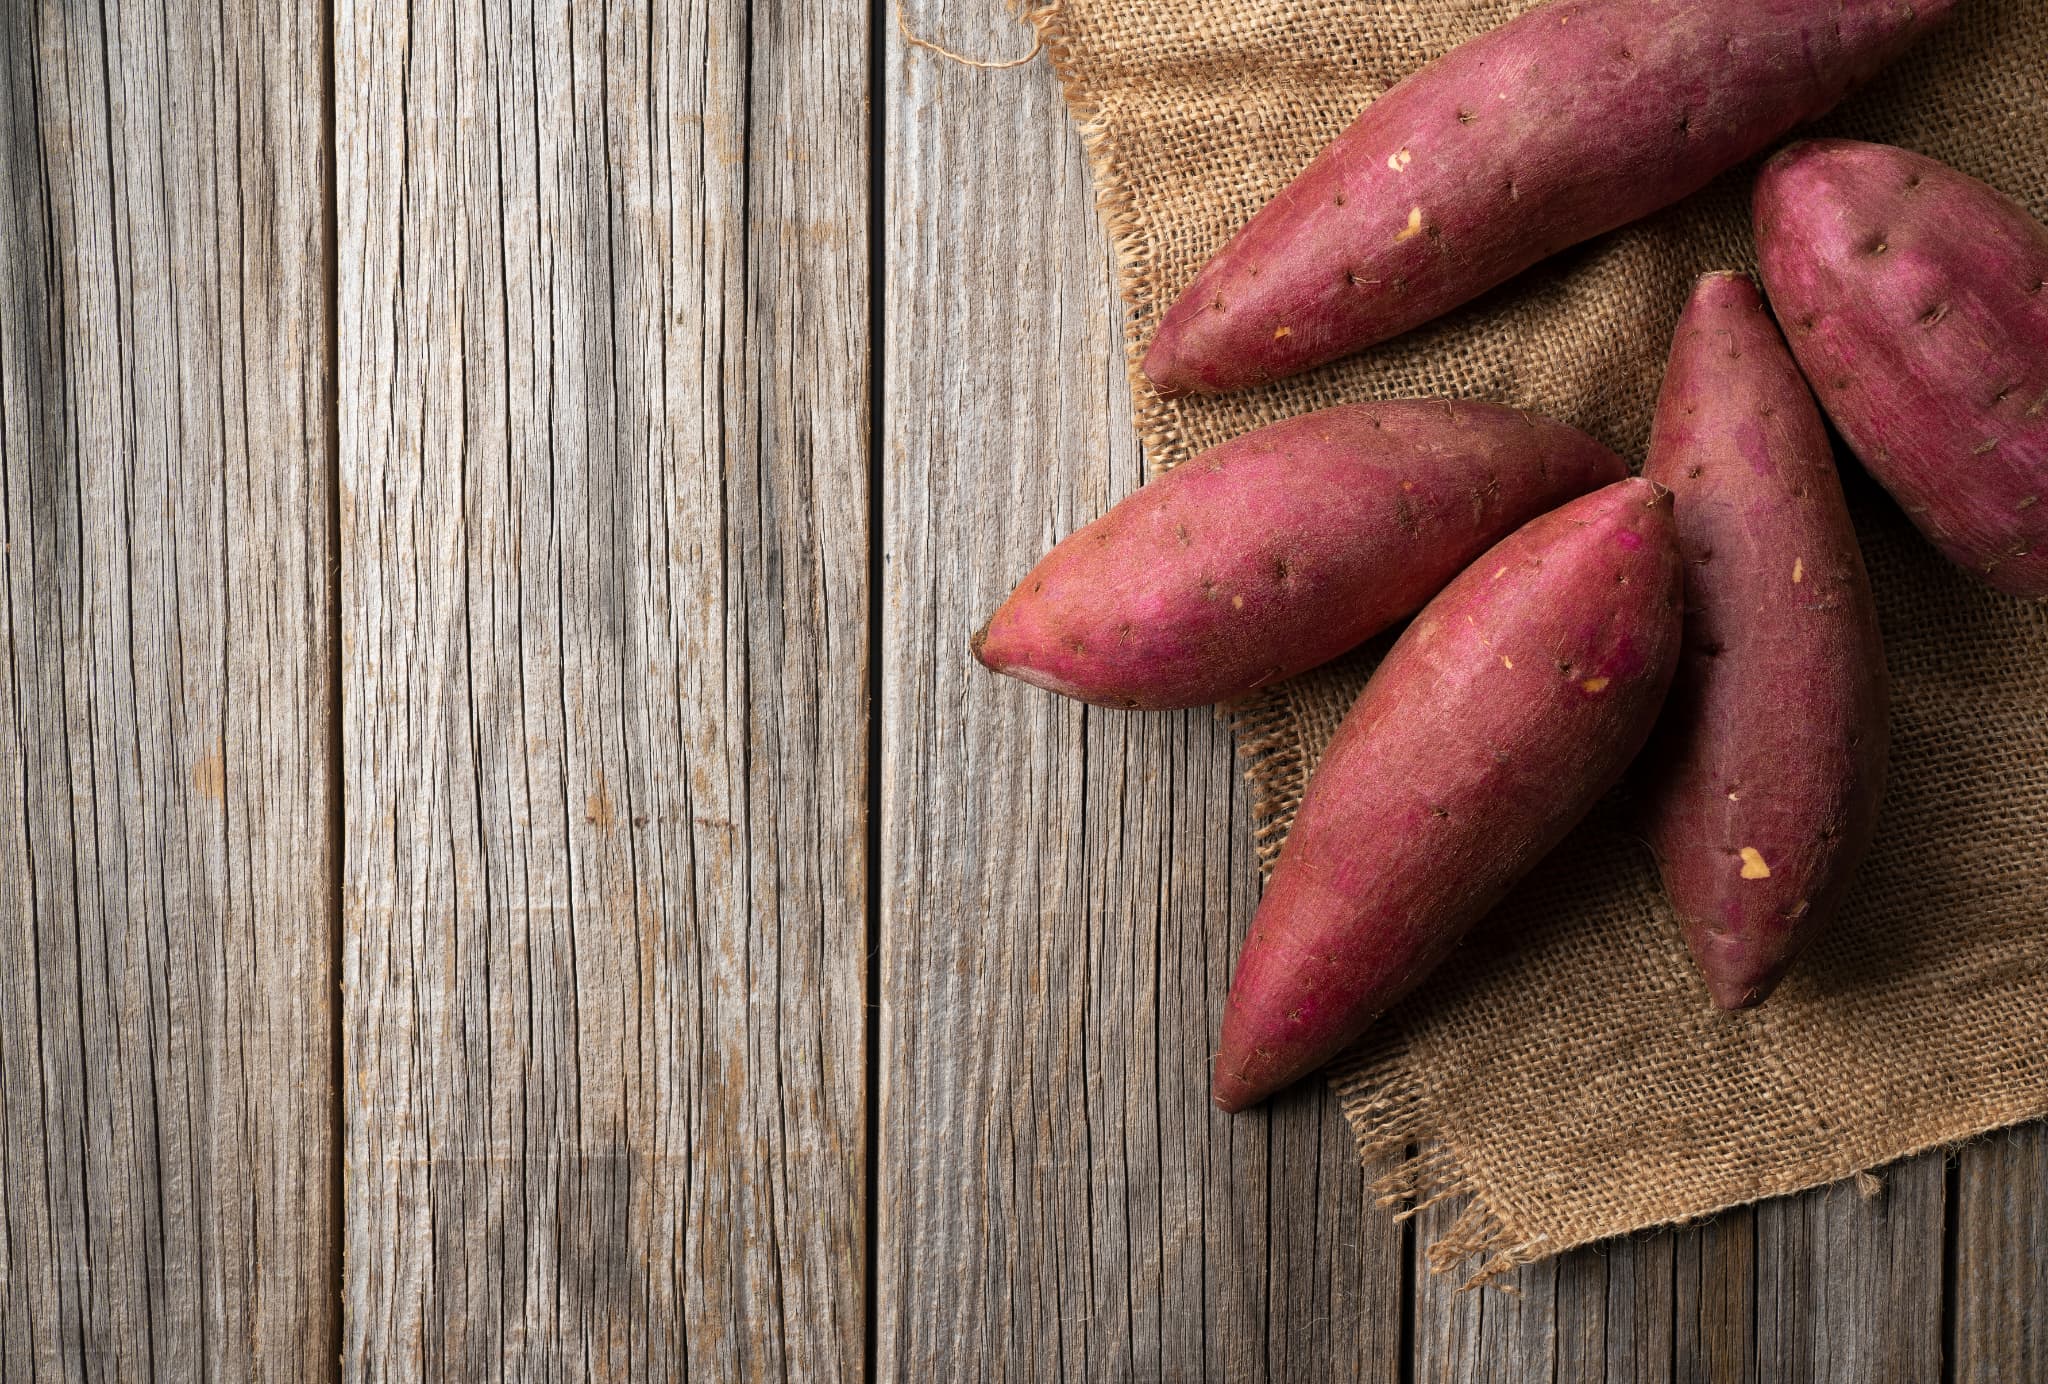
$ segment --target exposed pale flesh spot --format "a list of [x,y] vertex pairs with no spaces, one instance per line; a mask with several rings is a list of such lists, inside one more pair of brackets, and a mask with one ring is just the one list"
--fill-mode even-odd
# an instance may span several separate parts
[[1588,694],[1596,694],[1605,690],[1610,685],[1610,679],[1603,676],[1585,680],[1581,685]]
[[1412,209],[1406,228],[1395,237],[1396,243],[1403,242],[1421,233],[1423,226],[1424,213],[1422,207],[1418,206]]
[[1509,570],[1507,565],[1502,565],[1493,575],[1493,580],[1498,580]]
[[1803,564],[1803,558],[1796,558],[1792,574],[1792,580],[1795,585],[1803,582],[1804,569]]
[[1281,340],[1291,335],[1291,327],[1282,325],[1274,330],[1273,337],[1274,340]]
[[1232,604],[1234,609],[1242,609],[1244,605],[1244,599],[1242,595],[1234,595],[1232,598]]
[[1502,656],[1502,662],[1505,668],[1512,670],[1514,666],[1511,658],[1507,656]]
[[1388,166],[1396,172],[1403,172],[1412,160],[1412,152],[1404,146],[1388,159]]
[[1771,870],[1758,850],[1753,847],[1745,846],[1739,851],[1742,864],[1740,875],[1744,880],[1758,880],[1770,878]]

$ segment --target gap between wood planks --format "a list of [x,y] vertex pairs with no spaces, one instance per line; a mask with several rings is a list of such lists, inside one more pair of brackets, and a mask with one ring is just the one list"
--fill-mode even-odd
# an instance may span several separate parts
[[879,1264],[879,1141],[883,819],[880,764],[883,745],[883,617],[885,510],[886,343],[887,141],[887,31],[882,21],[882,0],[870,0],[868,31],[868,377],[868,552],[867,709],[865,929],[863,1269],[862,1300],[864,1378],[872,1382],[878,1377],[879,1323],[877,1284]]
[[330,1002],[333,1017],[330,1073],[334,1138],[330,1181],[332,1266],[331,1339],[336,1343],[335,1378],[341,1380],[344,1328],[346,1091],[345,1076],[344,908],[346,820],[341,562],[339,325],[338,113],[336,83],[336,0],[322,0],[321,89],[324,270],[326,340],[323,353],[329,569],[326,574],[329,687],[328,851]]

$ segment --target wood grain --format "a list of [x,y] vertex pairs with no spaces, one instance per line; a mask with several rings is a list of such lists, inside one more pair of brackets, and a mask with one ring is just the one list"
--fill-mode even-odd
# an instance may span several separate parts
[[[1675,1265],[1693,1231],[1631,1237],[1591,1247],[1520,1269],[1481,1291],[1461,1291],[1459,1273],[1433,1277],[1418,1257],[1413,1378],[1434,1381],[1578,1381],[1623,1380],[1645,1384],[1674,1377]],[[1428,1209],[1418,1219],[1417,1254],[1450,1229],[1464,1203],[1453,1200]]]
[[1759,1378],[1756,1345],[1756,1211],[1746,1207],[1721,1214],[1708,1223],[1675,1234],[1675,1304],[1673,1377],[1681,1384],[1737,1384]]
[[321,52],[318,8],[109,3],[0,6],[0,689],[0,1379],[302,1379],[332,1374],[336,1321],[330,772],[329,475]]
[[[1400,1371],[1401,1233],[1366,1204],[1365,1179],[1336,1106],[1318,1086],[1236,1120],[1208,1108],[1207,1071],[1230,967],[1257,897],[1246,798],[1227,732],[1209,712],[1138,716],[1095,713],[981,671],[967,653],[970,633],[1045,548],[1140,483],[1144,472],[1130,426],[1113,271],[1078,143],[1044,68],[984,74],[945,63],[891,41],[885,70],[887,172],[881,1030],[876,1282],[878,1378],[1395,1379]],[[931,37],[976,54],[1023,50],[1029,38],[997,10],[929,9]]]
[[[1433,1278],[1417,1263],[1414,1375],[1419,1380],[1492,1381],[1628,1379],[1634,1381],[1939,1380],[1944,1349],[1943,1288],[1944,1179],[1942,1157],[1933,1154],[1892,1168],[1863,1192],[1851,1183],[1732,1212],[1704,1225],[1607,1242],[1519,1270],[1484,1292],[1458,1293],[1456,1278]],[[1450,1201],[1421,1216],[1416,1252],[1449,1229],[1461,1206]]]
[[1957,1153],[1952,1297],[1954,1304],[1953,1378],[1962,1382],[2048,1379],[2048,1126],[2037,1124],[1993,1135]]
[[862,1362],[868,649],[866,7],[839,0],[533,6],[482,0],[410,11],[344,0],[337,6],[341,450],[346,778],[347,1223],[345,1373],[348,1378],[850,1378]]
[[1946,1199],[1943,1159],[1937,1154],[1899,1164],[1860,1188],[1854,1181],[1798,1197],[1763,1203],[1756,1208],[1757,1350],[1765,1379],[1934,1381],[1940,1379],[1944,1339],[1942,1318],[1943,1240]]

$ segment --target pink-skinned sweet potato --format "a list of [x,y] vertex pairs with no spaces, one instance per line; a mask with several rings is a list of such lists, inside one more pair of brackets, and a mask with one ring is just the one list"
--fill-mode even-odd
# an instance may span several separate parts
[[1563,249],[1675,203],[1800,124],[1826,112],[1950,11],[1956,0],[1554,0],[1443,56],[1389,90],[1264,209],[1207,265],[1162,320],[1142,369],[1164,394],[1227,392],[1298,373],[1418,327]]
[[1669,491],[1634,478],[1598,490],[1530,523],[1491,550],[1432,601],[1393,647],[1353,706],[1314,773],[1237,965],[1212,1078],[1212,1100],[1227,1112],[1243,1109],[1325,1063],[1424,978],[1507,890],[1558,843],[1620,776],[1648,737],[1673,675],[1680,649],[1682,579]]
[[1799,363],[1849,447],[1946,557],[2001,591],[2027,599],[2048,599],[2048,230],[2011,199],[1938,161],[1890,147],[1829,139],[1794,145],[1767,164],[1755,191],[1754,212],[1762,278]]
[[1559,423],[1500,405],[1438,400],[1345,405],[1269,426],[1204,453],[1154,481],[1060,543],[1030,573],[971,642],[975,655],[991,669],[1091,703],[1118,708],[1178,708],[1231,699],[1334,658],[1411,614],[1485,549],[1533,517],[1626,475],[1623,460],[1586,435]]
[[1750,1007],[1766,999],[1796,957],[1835,913],[1875,830],[1888,756],[1888,678],[1871,590],[1820,413],[1750,278],[1720,273],[1701,280],[1678,326],[1644,475],[1672,490],[1681,552],[1686,562],[1686,618],[1681,668],[1661,719],[1646,785],[1646,832],[1683,933],[1714,1000],[1724,1010]]

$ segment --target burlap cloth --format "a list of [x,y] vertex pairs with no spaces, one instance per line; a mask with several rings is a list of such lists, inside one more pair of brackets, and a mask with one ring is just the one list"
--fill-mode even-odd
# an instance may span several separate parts
[[[1469,1193],[1469,1206],[1431,1260],[1495,1271],[1588,1242],[1838,1180],[1903,1157],[2048,1112],[2048,611],[1990,594],[1944,564],[1846,457],[1845,475],[1877,592],[1895,687],[1892,779],[1879,837],[1846,910],[1768,1005],[1749,1015],[1718,1014],[1692,969],[1620,790],[1333,1078],[1368,1163],[1416,1148],[1381,1188],[1399,1205]],[[1122,268],[1134,363],[1161,313],[1206,258],[1384,88],[1432,57],[1530,7],[1526,0],[1068,0],[1032,14],[1083,133]],[[1645,444],[1671,331],[1691,281],[1704,270],[1752,264],[1744,167],[1680,207],[1554,260],[1431,328],[1302,379],[1238,397],[1160,402],[1132,369],[1138,419],[1152,460],[1166,466],[1256,426],[1343,401],[1441,395],[1507,400],[1571,422],[1637,459]],[[1815,130],[1899,143],[1953,163],[2048,215],[2048,2],[1964,0],[1956,20]],[[1309,771],[1385,642],[1235,710],[1255,782],[1262,858],[1276,856]]]

